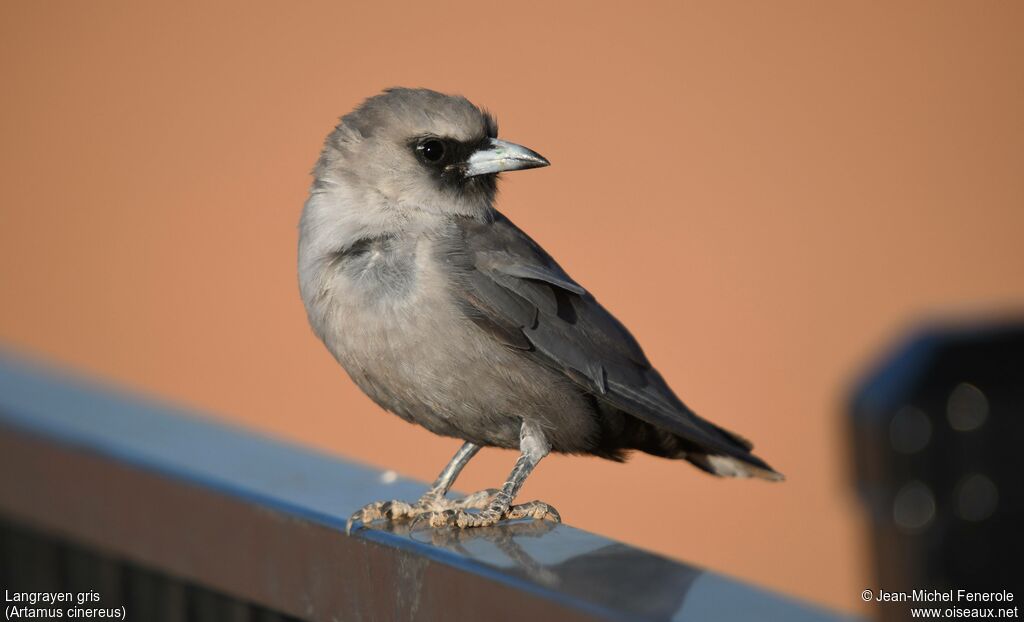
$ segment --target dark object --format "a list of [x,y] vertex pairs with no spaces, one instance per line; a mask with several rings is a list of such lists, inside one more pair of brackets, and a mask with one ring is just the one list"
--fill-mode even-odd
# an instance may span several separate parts
[[[851,407],[857,487],[871,514],[878,589],[907,592],[917,589],[994,591],[1024,585],[1020,562],[1024,557],[1022,476],[1024,460],[1024,323],[979,327],[937,327],[920,332],[887,356],[855,392]],[[906,605],[882,606],[882,619],[904,619],[908,614]]]
[[349,537],[343,531],[348,508],[382,496],[420,494],[424,485],[203,420],[166,406],[117,393],[17,362],[0,351],[0,524],[4,589],[25,592],[40,584],[70,587],[66,565],[46,551],[72,550],[71,559],[96,559],[95,570],[83,574],[107,606],[128,605],[128,620],[143,620],[152,603],[145,590],[170,591],[173,606],[233,612],[217,619],[261,620],[270,611],[309,620],[750,620],[807,622],[842,619],[834,614],[732,580],[716,574],[563,525],[511,523],[468,531],[409,532],[390,528],[361,530]]

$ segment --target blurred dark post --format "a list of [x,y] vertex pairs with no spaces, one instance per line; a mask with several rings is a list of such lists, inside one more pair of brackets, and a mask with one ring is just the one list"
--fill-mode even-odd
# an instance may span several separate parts
[[[917,589],[1015,590],[1024,584],[1020,563],[1024,556],[1024,497],[1021,486],[1024,458],[1024,323],[934,329],[922,331],[901,345],[868,375],[852,397],[851,412],[857,488],[870,514],[877,581],[871,588],[907,592]],[[880,619],[905,619],[907,606],[881,606]]]

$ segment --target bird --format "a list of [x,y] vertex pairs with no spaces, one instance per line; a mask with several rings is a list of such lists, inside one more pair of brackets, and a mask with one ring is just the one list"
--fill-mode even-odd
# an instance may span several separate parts
[[[310,327],[355,384],[382,408],[437,435],[464,441],[421,499],[376,501],[351,514],[347,529],[380,521],[424,521],[432,528],[487,527],[515,519],[561,521],[556,508],[539,500],[515,504],[518,492],[535,467],[549,452],[595,456],[621,462],[633,451],[685,461],[713,475],[779,481],[784,477],[753,453],[750,441],[697,415],[677,397],[628,330],[538,244],[494,207],[499,174],[548,166],[550,161],[531,149],[499,138],[495,116],[463,97],[427,89],[395,87],[369,97],[341,119],[327,137],[312,172],[313,181],[299,221],[298,284]],[[463,468],[484,446],[519,450],[506,482],[456,500],[446,496]]]

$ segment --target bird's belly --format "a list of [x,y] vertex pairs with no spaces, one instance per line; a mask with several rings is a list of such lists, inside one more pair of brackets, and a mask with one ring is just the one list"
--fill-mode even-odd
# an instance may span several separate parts
[[340,298],[334,329],[324,336],[326,344],[359,387],[382,407],[437,434],[462,438],[479,444],[513,448],[518,447],[521,422],[524,417],[538,420],[549,432],[554,446],[571,448],[597,432],[587,401],[569,380],[496,342],[463,315],[445,289],[439,288],[434,291],[411,291],[407,297],[372,301],[354,296]]

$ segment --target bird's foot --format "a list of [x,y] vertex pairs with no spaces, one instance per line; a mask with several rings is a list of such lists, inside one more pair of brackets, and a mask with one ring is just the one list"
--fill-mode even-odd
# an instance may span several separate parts
[[541,520],[557,523],[561,522],[560,514],[555,508],[541,501],[531,501],[523,504],[508,506],[504,508],[490,505],[478,513],[468,512],[466,508],[449,509],[421,514],[415,519],[413,527],[422,521],[427,521],[431,528],[446,527],[468,528],[473,527],[490,527],[503,520],[514,520],[527,518],[537,520]]
[[400,500],[382,501],[368,504],[353,514],[347,521],[346,532],[351,533],[353,525],[358,522],[365,526],[377,520],[395,521],[416,520],[422,517],[449,512],[460,512],[470,509],[483,510],[490,506],[498,491],[494,489],[484,489],[460,499],[450,500],[432,491],[428,492],[416,502],[412,504]]

